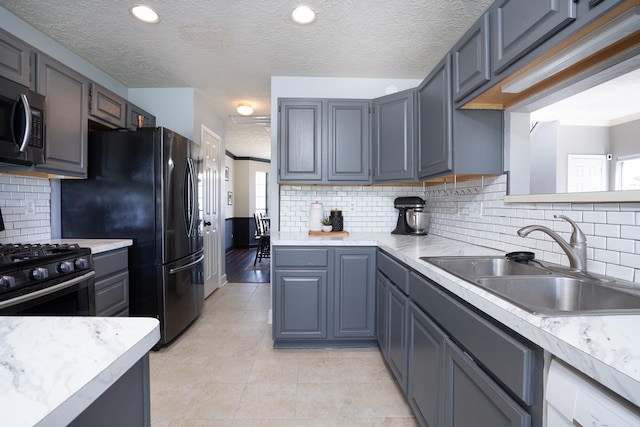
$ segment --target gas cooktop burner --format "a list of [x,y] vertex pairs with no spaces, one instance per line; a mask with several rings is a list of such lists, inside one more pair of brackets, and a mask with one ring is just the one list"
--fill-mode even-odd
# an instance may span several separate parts
[[51,255],[62,254],[80,250],[80,246],[77,244],[55,243],[57,244],[0,244],[0,265],[4,265],[46,257]]

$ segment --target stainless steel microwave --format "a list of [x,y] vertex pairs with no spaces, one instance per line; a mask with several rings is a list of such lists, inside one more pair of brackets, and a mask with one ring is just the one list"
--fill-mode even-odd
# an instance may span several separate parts
[[0,76],[0,162],[18,164],[27,166],[45,163],[45,116],[46,98],[30,90],[26,87]]

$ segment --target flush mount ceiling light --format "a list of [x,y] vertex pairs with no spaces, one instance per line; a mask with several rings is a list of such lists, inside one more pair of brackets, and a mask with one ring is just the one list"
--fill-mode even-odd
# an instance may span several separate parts
[[247,116],[252,114],[253,113],[253,109],[251,104],[247,103],[239,103],[237,108],[237,112],[242,115]]
[[317,15],[314,10],[307,6],[298,6],[292,10],[290,15],[290,19],[294,22],[298,24],[304,25],[313,23],[316,19]]
[[145,5],[138,5],[131,6],[130,12],[134,17],[144,22],[149,23],[157,23],[160,21],[159,14],[154,10],[150,7]]

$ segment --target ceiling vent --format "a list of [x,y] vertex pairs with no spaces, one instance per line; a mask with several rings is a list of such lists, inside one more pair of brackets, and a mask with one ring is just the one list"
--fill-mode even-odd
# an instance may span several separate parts
[[237,124],[250,124],[267,125],[271,125],[271,116],[230,116],[232,121]]

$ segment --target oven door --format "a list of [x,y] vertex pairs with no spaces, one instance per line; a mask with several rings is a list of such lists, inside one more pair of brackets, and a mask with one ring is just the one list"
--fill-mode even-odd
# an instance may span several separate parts
[[81,275],[41,289],[5,300],[0,302],[0,315],[15,315],[24,316],[28,315],[57,316],[95,316],[95,299],[94,270]]

